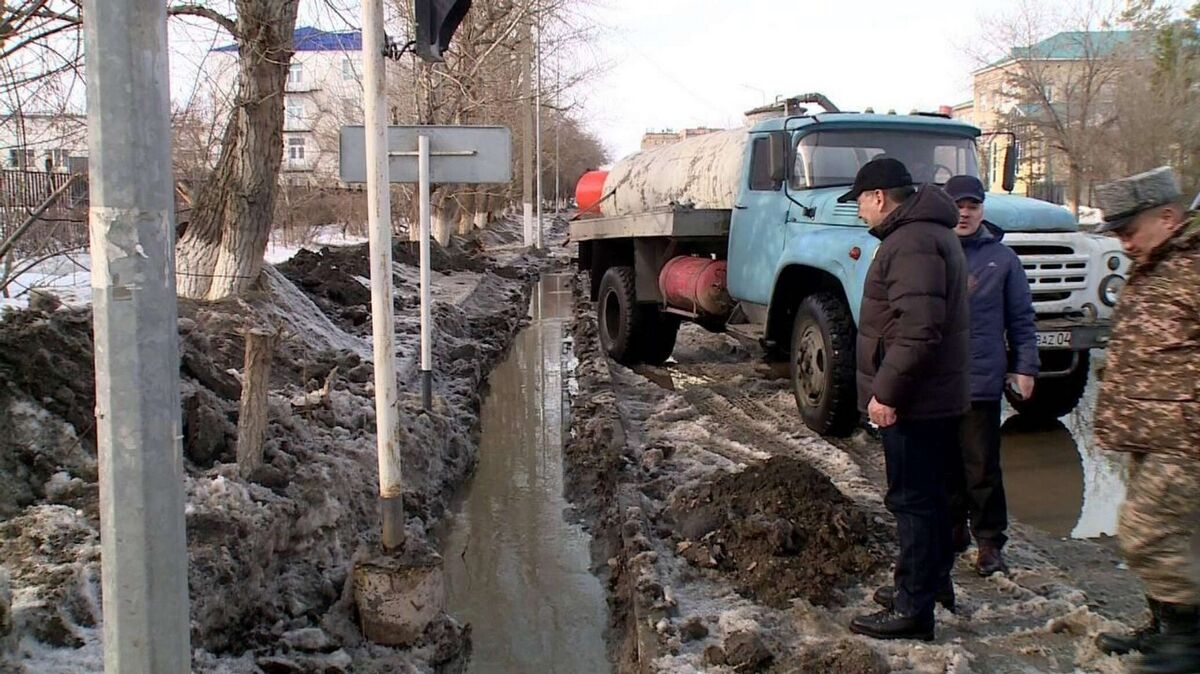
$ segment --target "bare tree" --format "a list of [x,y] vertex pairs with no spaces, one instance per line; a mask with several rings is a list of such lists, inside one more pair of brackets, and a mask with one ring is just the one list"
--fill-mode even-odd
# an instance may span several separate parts
[[298,9],[299,0],[236,0],[236,21],[200,5],[176,7],[174,13],[199,15],[218,23],[234,37],[238,51],[238,77],[231,116],[223,136],[216,168],[199,189],[190,221],[177,241],[177,286],[180,296],[198,299],[218,300],[247,290],[258,277],[269,238],[278,187],[282,150],[284,112],[283,99]]
[[1146,36],[1147,50],[1151,58],[1143,58],[1130,62],[1121,74],[1115,103],[1117,113],[1112,156],[1119,160],[1114,173],[1128,174],[1167,164],[1177,168],[1189,190],[1200,189],[1200,39],[1200,1],[1180,17],[1172,6],[1159,0],[1136,0],[1131,2],[1123,17],[1125,23]]
[[981,74],[1002,92],[996,103],[1007,126],[1017,131],[1027,165],[1034,172],[1066,174],[1066,204],[1077,213],[1089,184],[1106,175],[1106,156],[1116,119],[1115,94],[1120,74],[1138,54],[1135,33],[1113,31],[1120,14],[1115,6],[1102,0],[1084,0],[1071,7],[1057,7],[1031,0],[1022,0],[1014,11],[990,21],[983,32],[989,48],[982,53]]
[[[529,26],[536,21],[541,31],[541,50],[543,57],[541,100],[544,133],[552,129],[555,120],[575,108],[574,101],[561,102],[592,73],[581,59],[548,61],[544,56],[580,48],[593,38],[593,27],[579,16],[578,10],[586,4],[580,0],[546,0],[539,2],[504,0],[483,0],[475,3],[460,29],[444,64],[417,64],[413,73],[416,124],[502,124],[514,130],[514,146],[519,147],[522,139],[521,111],[530,101],[523,93],[520,55],[533,50]],[[500,186],[439,186],[434,195],[434,237],[445,245],[454,229],[464,231],[485,221],[504,204],[514,203],[518,197],[511,184]],[[514,176],[520,176],[518,153],[514,153]],[[547,145],[543,144],[543,165],[549,168]],[[405,2],[399,2],[402,15],[410,11]]]

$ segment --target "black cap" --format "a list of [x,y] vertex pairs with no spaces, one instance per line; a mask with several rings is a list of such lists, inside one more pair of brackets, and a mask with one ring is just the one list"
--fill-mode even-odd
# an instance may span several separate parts
[[870,190],[899,188],[913,185],[913,180],[908,170],[900,160],[885,157],[874,159],[866,163],[858,171],[852,189],[836,199],[840,203],[855,201],[860,194]]
[[944,190],[948,193],[952,200],[956,202],[963,199],[972,199],[981,203],[985,200],[985,191],[982,182],[976,177],[968,175],[958,175],[949,179],[944,186]]

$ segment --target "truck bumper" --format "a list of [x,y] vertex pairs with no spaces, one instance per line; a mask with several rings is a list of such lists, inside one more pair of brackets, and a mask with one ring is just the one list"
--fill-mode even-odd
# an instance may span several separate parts
[[1089,350],[1106,348],[1111,332],[1111,322],[1104,320],[1093,320],[1062,318],[1036,320],[1036,328],[1041,364],[1040,378],[1064,377],[1071,374],[1085,362],[1083,357]]
[[1063,318],[1036,320],[1037,339],[1039,351],[1053,350],[1066,351],[1081,351],[1106,347],[1111,333],[1111,324],[1107,321]]

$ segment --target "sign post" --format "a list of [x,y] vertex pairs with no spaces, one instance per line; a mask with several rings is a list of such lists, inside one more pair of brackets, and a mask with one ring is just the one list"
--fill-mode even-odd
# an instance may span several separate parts
[[[431,290],[429,255],[431,210],[430,195],[432,183],[480,184],[509,182],[512,178],[511,155],[511,133],[508,128],[495,126],[391,126],[387,128],[388,181],[395,183],[418,183],[420,243],[421,381],[423,407],[427,411],[432,409]],[[347,183],[367,182],[367,134],[362,126],[347,126],[342,128],[340,140],[340,178]]]

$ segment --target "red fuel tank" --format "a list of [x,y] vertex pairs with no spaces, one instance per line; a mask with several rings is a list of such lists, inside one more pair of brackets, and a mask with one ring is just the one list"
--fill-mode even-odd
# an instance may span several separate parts
[[579,211],[579,215],[601,215],[599,203],[603,196],[604,183],[609,172],[601,170],[593,170],[583,174],[576,185],[576,201]]
[[669,260],[662,268],[659,279],[660,289],[667,305],[709,318],[726,318],[733,309],[734,303],[726,287],[727,264],[725,260],[714,260],[709,258],[681,256]]

